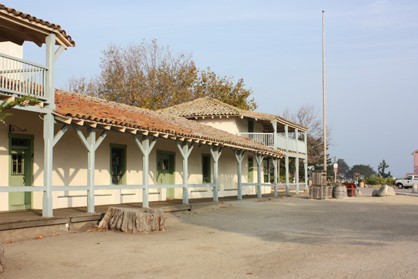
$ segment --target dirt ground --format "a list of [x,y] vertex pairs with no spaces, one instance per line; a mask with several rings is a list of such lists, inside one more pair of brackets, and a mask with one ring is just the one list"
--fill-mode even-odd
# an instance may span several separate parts
[[206,206],[191,212],[168,215],[168,230],[164,232],[141,234],[127,234],[116,232],[94,232],[70,233],[42,239],[16,242],[5,244],[6,270],[0,278],[190,278],[418,278],[418,197],[395,196],[382,198],[363,197],[338,200],[311,200],[304,198],[255,199],[227,202],[217,205]]

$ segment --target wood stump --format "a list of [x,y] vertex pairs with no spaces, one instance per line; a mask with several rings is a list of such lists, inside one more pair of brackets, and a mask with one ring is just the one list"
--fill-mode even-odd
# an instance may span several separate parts
[[158,209],[144,208],[135,208],[113,207],[109,207],[105,215],[99,224],[98,229],[107,229],[121,231],[129,233],[146,232],[161,231],[165,231],[166,229],[165,217],[162,211]]
[[4,270],[5,259],[4,256],[4,249],[2,244],[0,242],[0,272],[1,274]]

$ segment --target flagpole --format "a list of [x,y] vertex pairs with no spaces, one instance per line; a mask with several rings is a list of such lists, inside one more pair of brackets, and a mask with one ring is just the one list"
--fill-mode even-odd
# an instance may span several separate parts
[[327,140],[326,121],[326,96],[325,75],[325,46],[324,19],[325,13],[326,12],[322,11],[322,84],[323,106],[323,169],[326,174],[327,168]]

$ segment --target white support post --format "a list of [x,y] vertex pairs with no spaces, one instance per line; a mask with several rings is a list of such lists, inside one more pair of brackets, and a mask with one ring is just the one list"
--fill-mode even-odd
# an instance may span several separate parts
[[54,96],[55,92],[54,85],[54,52],[56,37],[57,36],[53,33],[52,33],[47,36],[45,41],[46,47],[46,66],[47,70],[46,72],[44,90],[45,96],[48,101],[51,111],[55,108],[55,100]]
[[240,150],[235,150],[235,157],[237,161],[237,198],[238,200],[242,200],[242,164],[244,155],[244,151]]
[[295,161],[296,171],[295,175],[296,189],[296,195],[299,195],[300,190],[299,179],[299,131],[296,127],[295,131],[296,145],[296,156]]
[[309,191],[308,176],[308,165],[307,158],[305,158],[304,161],[304,168],[305,174],[304,172],[305,176],[304,174],[305,180],[305,191]]
[[273,166],[274,170],[274,197],[278,197],[278,171],[277,166],[278,166],[277,162],[278,160],[277,158],[273,158],[272,161]]
[[186,142],[176,142],[178,149],[180,152],[182,156],[183,160],[183,171],[182,175],[183,185],[183,204],[189,204],[188,183],[188,159],[193,149],[193,145],[190,145]]
[[304,166],[305,170],[305,190],[307,191],[309,190],[308,175],[308,146],[307,139],[308,141],[307,132],[306,130],[304,133],[305,152]]
[[271,122],[273,129],[273,142],[274,140],[273,145],[274,149],[277,149],[278,145],[277,124],[277,120],[275,120],[271,121]]
[[285,131],[286,145],[286,149],[285,166],[286,186],[286,196],[290,196],[289,189],[289,154],[289,140],[288,125],[285,125]]
[[43,128],[44,150],[44,185],[43,198],[42,217],[53,217],[52,177],[53,163],[53,154],[54,132],[54,116],[50,113],[45,113],[43,121]]
[[143,190],[142,207],[147,208],[149,207],[149,187],[148,183],[149,169],[149,156],[156,142],[155,139],[152,141],[150,141],[150,137],[146,136],[142,136],[140,140],[135,134],[133,137],[143,156],[143,185],[144,189]]
[[259,154],[256,154],[257,170],[257,196],[259,199],[262,198],[261,189],[261,171],[263,160],[263,156]]
[[95,161],[95,151],[96,133],[95,129],[89,128],[88,129],[88,134],[87,138],[88,148],[88,159],[87,182],[87,212],[90,213],[94,213],[95,211],[94,188],[94,183]]
[[80,127],[76,126],[73,126],[76,131],[79,138],[83,144],[87,151],[87,158],[88,162],[87,167],[87,213],[95,213],[95,204],[94,183],[95,177],[94,179],[95,165],[95,152],[107,135],[109,131],[105,131],[98,137],[100,138],[96,139],[96,130],[89,127],[87,130],[87,138],[83,133]]
[[296,193],[298,196],[300,191],[299,180],[299,157],[296,157],[295,160],[296,171],[295,175],[296,189]]
[[219,189],[219,179],[218,175],[219,163],[219,159],[221,155],[221,148],[220,148],[216,146],[210,146],[210,150],[214,165],[213,163],[213,167],[214,171],[213,178],[214,185],[213,194],[213,200],[214,202],[218,202],[219,201],[219,197],[218,193]]

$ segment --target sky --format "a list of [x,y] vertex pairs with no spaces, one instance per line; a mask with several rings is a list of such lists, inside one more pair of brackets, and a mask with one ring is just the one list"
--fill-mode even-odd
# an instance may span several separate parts
[[[155,39],[162,45],[169,45],[172,51],[190,53],[199,68],[209,67],[219,75],[232,77],[235,81],[242,77],[247,87],[252,89],[254,98],[258,105],[257,111],[280,115],[287,108],[293,112],[306,103],[314,105],[322,116],[322,73],[321,24],[322,10],[325,10],[325,48],[327,115],[327,126],[331,133],[329,154],[333,157],[342,158],[351,166],[358,164],[370,165],[375,171],[383,158],[389,164],[392,175],[400,176],[413,171],[413,158],[411,153],[418,149],[418,2],[414,0],[358,0],[344,1],[340,0],[318,1],[314,0],[254,1],[245,0],[177,1],[139,1],[123,0],[117,1],[97,0],[48,1],[44,0],[22,1],[1,1],[4,5],[60,25],[76,42],[76,48],[70,48],[61,55],[56,64],[55,84],[57,88],[67,89],[69,78],[83,76],[90,77],[98,74],[101,54],[111,44],[125,46]],[[43,63],[43,50],[31,44],[24,45],[24,58]]]

